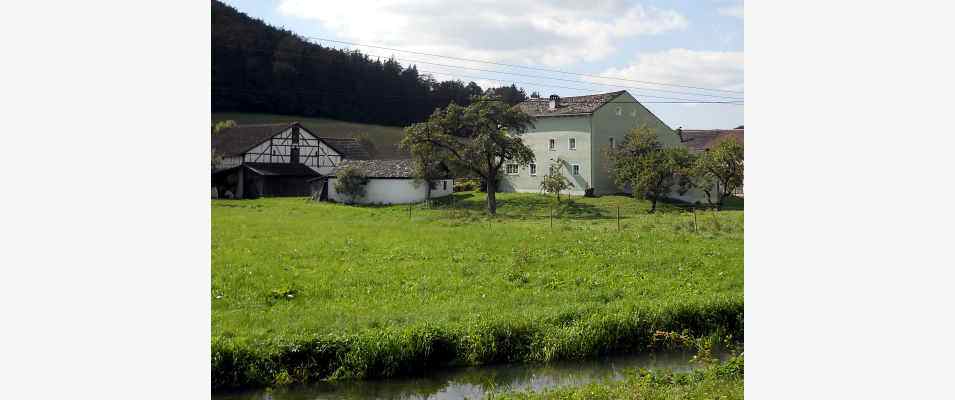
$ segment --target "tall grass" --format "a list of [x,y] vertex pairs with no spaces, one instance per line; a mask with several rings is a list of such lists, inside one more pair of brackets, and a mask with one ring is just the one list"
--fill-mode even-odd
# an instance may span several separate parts
[[[602,354],[647,351],[656,331],[683,331],[692,336],[730,335],[742,341],[742,212],[732,211],[716,213],[718,227],[674,210],[647,216],[645,204],[624,197],[578,198],[558,206],[563,214],[549,227],[549,199],[536,195],[502,193],[501,215],[490,220],[481,213],[482,195],[465,192],[443,205],[414,207],[410,218],[407,206],[354,207],[292,199],[213,201],[212,280],[213,388],[272,385],[332,378],[371,378],[416,373],[434,367],[510,362],[539,362],[590,357]],[[615,217],[617,204],[625,217],[618,232]]]

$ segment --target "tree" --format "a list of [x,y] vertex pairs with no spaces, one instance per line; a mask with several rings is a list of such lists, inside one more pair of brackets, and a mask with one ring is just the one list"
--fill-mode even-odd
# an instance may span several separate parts
[[519,109],[498,101],[491,101],[485,98],[463,107],[453,103],[444,108],[436,110],[426,121],[409,127],[402,141],[402,146],[410,150],[414,157],[431,157],[430,152],[434,149],[440,149],[450,168],[467,170],[481,177],[487,184],[487,212],[492,215],[496,214],[496,191],[502,168],[505,163],[525,164],[534,161],[534,153],[520,138],[533,124],[533,118]]
[[357,168],[353,166],[345,166],[336,173],[337,181],[335,185],[335,190],[340,193],[346,196],[348,204],[355,203],[357,199],[365,196],[365,186],[368,182],[368,178]]
[[412,156],[414,183],[417,186],[422,183],[426,184],[426,201],[430,204],[432,190],[435,186],[436,181],[443,178],[446,173],[443,162],[447,159],[447,152],[443,149],[434,145],[431,140],[434,133],[434,126],[427,124],[416,124],[405,128],[405,137],[414,136],[426,139],[417,143],[409,141],[403,141],[399,144],[399,148],[410,151]]
[[744,152],[742,144],[732,139],[727,138],[719,142],[718,145],[708,150],[699,156],[694,164],[692,174],[694,181],[694,185],[705,193],[708,203],[712,204],[712,197],[715,196],[717,209],[721,209],[725,200],[743,185],[743,160]]
[[555,194],[558,204],[560,201],[559,194],[561,190],[566,190],[572,188],[572,182],[564,176],[561,170],[565,162],[565,161],[558,158],[554,163],[550,165],[548,174],[543,177],[540,186],[540,190],[543,192]]
[[648,127],[644,126],[630,132],[618,147],[606,150],[610,171],[619,186],[630,185],[635,197],[651,200],[650,214],[655,212],[657,203],[660,199],[666,198],[673,191],[683,195],[690,187],[689,171],[693,163],[693,157],[685,148],[679,147],[664,148],[655,135]]
[[[213,123],[211,130],[212,135],[215,135],[221,131],[225,129],[233,127],[237,125],[234,120],[227,120]],[[211,151],[211,165],[213,169],[217,167],[222,161],[222,156],[216,152],[214,148]]]

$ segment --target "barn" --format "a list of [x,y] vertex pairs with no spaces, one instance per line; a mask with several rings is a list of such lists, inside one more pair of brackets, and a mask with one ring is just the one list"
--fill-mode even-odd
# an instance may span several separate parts
[[368,152],[356,140],[349,138],[323,138],[310,131],[297,122],[275,124],[243,125],[228,128],[212,136],[211,146],[214,157],[219,159],[212,168],[212,197],[253,198],[264,196],[307,196],[311,193],[309,180],[328,174],[347,159],[370,159]]
[[[415,181],[413,173],[413,164],[411,159],[385,160],[344,160],[328,177],[323,188],[328,193],[320,196],[330,200],[344,203],[350,200],[344,194],[338,193],[335,187],[337,180],[335,173],[349,166],[354,167],[368,179],[365,189],[365,196],[354,201],[358,204],[396,204],[415,203],[425,201],[427,196],[427,187],[425,183]],[[442,179],[435,181],[431,189],[431,199],[450,195],[453,191],[453,179],[447,173]]]

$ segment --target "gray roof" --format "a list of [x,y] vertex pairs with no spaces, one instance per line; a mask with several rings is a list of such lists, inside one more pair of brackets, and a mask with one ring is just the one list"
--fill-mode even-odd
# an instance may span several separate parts
[[[314,135],[313,133],[297,122],[288,123],[259,124],[251,125],[239,125],[225,129],[212,136],[211,145],[222,156],[230,156],[241,155],[266,140],[296,125],[301,129]],[[319,137],[319,139],[348,159],[367,159],[371,158],[366,149],[354,138],[337,138]]]
[[[328,176],[334,176],[342,169],[349,166],[354,166],[364,175],[369,178],[384,178],[397,179],[414,178],[413,167],[413,161],[410,159],[375,159],[373,160],[343,160]],[[446,166],[443,163],[438,166],[444,171],[444,178],[448,180],[451,176]]]
[[321,140],[336,150],[343,154],[345,159],[352,159],[363,160],[372,159],[366,148],[354,138],[343,138],[321,137]]
[[626,91],[612,92],[582,96],[562,97],[558,99],[556,110],[549,110],[549,98],[532,98],[518,104],[517,107],[521,108],[525,113],[535,117],[540,117],[570,115],[591,114],[601,107]]
[[714,147],[722,141],[728,139],[735,140],[743,145],[744,137],[744,129],[740,129],[722,130],[714,129],[712,130],[682,130],[683,140],[683,144],[692,151],[700,152],[708,150]]
[[356,167],[365,176],[371,178],[413,178],[413,162],[409,159],[397,159],[395,160],[345,160],[337,167],[332,171],[330,175],[334,175],[344,168],[350,166]]

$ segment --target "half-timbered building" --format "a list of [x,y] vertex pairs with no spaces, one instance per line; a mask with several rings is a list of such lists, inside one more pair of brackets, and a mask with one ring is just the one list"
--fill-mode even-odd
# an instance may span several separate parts
[[321,138],[297,122],[278,124],[242,125],[226,129],[212,136],[212,152],[218,161],[214,167],[212,176],[213,192],[218,197],[249,198],[264,196],[308,196],[310,192],[309,180],[326,175],[347,159],[369,159],[369,153],[356,140],[349,138]]

